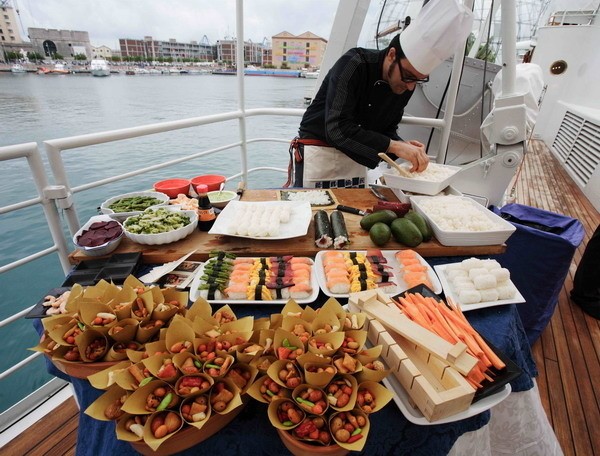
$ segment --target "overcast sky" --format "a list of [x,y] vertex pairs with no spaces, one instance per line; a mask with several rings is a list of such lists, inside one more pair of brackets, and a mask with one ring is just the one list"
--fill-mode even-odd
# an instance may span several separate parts
[[[235,11],[236,0],[11,0],[18,7],[25,35],[28,27],[48,28],[87,31],[93,46],[105,45],[117,49],[119,38],[141,39],[145,36],[151,36],[158,41],[173,38],[180,42],[201,41],[205,35],[212,45],[219,39],[236,36]],[[244,5],[244,39],[259,42],[283,31],[287,31],[295,35],[310,31],[328,40],[338,0],[245,0]],[[378,9],[380,1],[372,0],[371,11]],[[367,17],[365,28],[374,22]]]

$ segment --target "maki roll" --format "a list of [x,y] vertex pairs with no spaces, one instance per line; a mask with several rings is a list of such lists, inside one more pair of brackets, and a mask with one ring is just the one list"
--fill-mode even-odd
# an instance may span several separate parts
[[323,210],[319,210],[314,213],[315,233],[315,245],[320,248],[327,248],[333,246],[333,236],[332,227],[327,212]]
[[333,233],[333,243],[334,249],[341,249],[346,247],[349,243],[349,236],[346,228],[345,221],[344,217],[341,211],[335,210],[331,214],[331,222]]

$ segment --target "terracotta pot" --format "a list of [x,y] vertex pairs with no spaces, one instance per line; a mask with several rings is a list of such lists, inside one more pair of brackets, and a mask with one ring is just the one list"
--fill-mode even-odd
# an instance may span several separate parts
[[293,455],[298,456],[326,455],[329,456],[342,456],[346,455],[350,452],[336,444],[325,446],[315,445],[302,442],[296,439],[288,431],[277,429],[280,438],[286,447]]

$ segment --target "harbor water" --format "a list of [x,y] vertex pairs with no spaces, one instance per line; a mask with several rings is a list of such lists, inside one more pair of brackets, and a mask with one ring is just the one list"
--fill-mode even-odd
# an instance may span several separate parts
[[[48,75],[0,73],[0,147],[34,141],[39,144],[50,177],[42,142],[46,140],[234,111],[238,108],[236,78],[214,75],[114,75],[100,79],[89,75]],[[216,125],[210,125],[67,151],[63,155],[71,187],[239,141],[239,122],[235,120]],[[74,198],[80,220],[83,224],[107,198],[127,192],[148,189],[158,180],[176,177],[190,178],[202,174],[221,174],[229,176],[241,170],[240,147],[235,147],[208,156],[76,194]],[[64,275],[56,255],[52,254],[25,266],[0,275],[0,320],[34,304],[50,290],[63,282]],[[52,246],[41,207],[37,206],[0,216],[0,231],[3,237],[0,247],[0,266]],[[262,107],[304,108],[304,97],[311,92],[316,81],[302,78],[245,77],[246,109]],[[49,380],[43,360],[39,359],[0,382],[0,412],[5,410]],[[36,197],[35,185],[28,170],[27,160],[0,162],[0,207]],[[23,319],[0,330],[2,345],[0,371],[4,371],[32,353],[26,349],[37,345],[38,337],[31,320]],[[300,118],[285,116],[248,118],[247,123],[247,138],[294,138]],[[288,149],[287,144],[258,142],[248,145],[248,166],[288,167]],[[248,188],[279,187],[287,180],[285,174],[262,171],[250,175]],[[226,189],[236,189],[239,179],[227,183]]]

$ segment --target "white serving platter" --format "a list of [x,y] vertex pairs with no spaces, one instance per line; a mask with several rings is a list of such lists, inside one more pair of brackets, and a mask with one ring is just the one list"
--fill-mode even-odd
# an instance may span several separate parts
[[[279,305],[286,304],[289,299],[261,300],[239,300],[227,298],[228,299],[212,300],[206,300],[212,304],[252,304],[275,305]],[[315,264],[313,264],[311,268],[311,281],[312,293],[306,298],[293,300],[300,304],[306,304],[314,302],[317,298],[320,290],[315,271]],[[197,300],[200,296],[199,290],[198,288],[202,282],[200,278],[203,274],[205,262],[196,272],[190,286],[190,299],[192,302]]]
[[[280,201],[254,202],[237,201],[233,200],[221,211],[209,233],[210,234],[216,234],[225,235],[243,238],[269,240],[280,240],[303,236],[307,234],[310,223],[312,219],[312,212],[311,205],[307,202]],[[288,223],[280,223],[280,230],[278,236],[253,236],[247,235],[231,234],[231,225],[237,222],[237,214],[241,207],[252,205],[262,206],[268,210],[272,210],[279,206],[288,206],[290,209],[290,217]]]
[[[410,199],[413,209],[426,218],[431,227],[436,238],[442,245],[451,246],[502,245],[516,229],[516,227],[485,207],[468,197],[450,196],[433,197],[427,196],[412,196]],[[442,229],[433,219],[422,206],[423,201],[432,198],[440,198],[441,202],[445,198],[457,198],[468,203],[474,209],[498,226],[498,230],[474,231],[451,231]]]
[[[396,250],[382,250],[382,255],[388,260],[385,264],[393,268],[389,270],[393,273],[393,282],[397,285],[383,288],[381,289],[387,294],[394,295],[402,292],[410,288],[401,277],[400,270],[401,266],[395,257]],[[332,293],[327,286],[327,281],[323,264],[323,260],[327,251],[319,251],[315,257],[315,268],[318,281],[320,287],[327,296],[337,298],[348,298],[349,294]],[[433,288],[431,290],[438,294],[442,292],[442,286],[435,272],[422,256],[416,254],[420,262],[424,265],[428,267],[428,275]],[[356,253],[366,254],[366,251],[353,251]],[[344,250],[337,250],[337,252],[352,252]]]
[[100,207],[101,212],[108,215],[117,220],[122,221],[131,216],[139,214],[144,211],[116,212],[109,208],[110,205],[119,200],[126,198],[140,196],[155,198],[163,202],[150,207],[155,207],[167,205],[169,201],[169,197],[165,193],[150,191],[143,191],[141,192],[133,192],[124,194],[109,198],[102,203]]
[[438,265],[434,266],[436,272],[441,283],[446,298],[450,298],[453,302],[460,306],[461,310],[468,311],[489,307],[508,304],[517,304],[526,302],[525,299],[515,286],[516,294],[514,298],[505,300],[487,301],[471,304],[461,304],[456,293],[454,291],[446,276],[445,270],[448,265],[453,263]]

